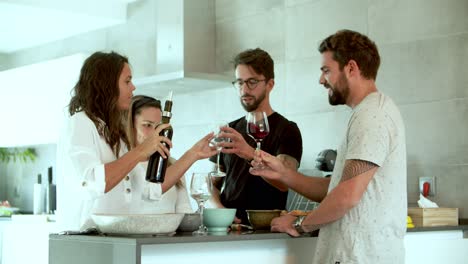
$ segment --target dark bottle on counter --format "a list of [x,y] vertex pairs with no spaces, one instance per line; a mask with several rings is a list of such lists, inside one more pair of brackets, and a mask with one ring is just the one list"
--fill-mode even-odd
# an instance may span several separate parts
[[53,174],[52,172],[53,168],[49,166],[48,171],[48,184],[46,187],[46,211],[45,209],[46,214],[54,214],[56,209],[56,186],[53,182]]
[[[169,159],[167,157],[166,159],[162,158],[159,152],[154,152],[156,153],[152,154],[149,160],[146,175],[146,181],[156,183],[160,183],[164,182],[165,175],[168,164]],[[168,124],[172,115],[171,111],[172,107],[172,92],[170,92],[169,98],[165,102],[164,110],[162,114],[162,124]],[[172,139],[173,131],[172,126],[161,131],[159,135]],[[169,148],[169,144],[163,143],[165,147]]]

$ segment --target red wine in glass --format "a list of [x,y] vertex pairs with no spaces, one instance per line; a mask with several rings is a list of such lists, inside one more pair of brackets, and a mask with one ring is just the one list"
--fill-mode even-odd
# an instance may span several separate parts
[[265,112],[249,112],[246,117],[247,123],[247,134],[255,140],[257,144],[257,148],[259,151],[261,143],[261,142],[268,134],[270,130],[269,127],[268,120],[267,116]]
[[258,126],[252,123],[249,123],[249,129],[248,127],[249,132],[248,132],[256,141],[259,140],[261,141],[262,140],[269,134],[269,131],[266,130],[261,128]]

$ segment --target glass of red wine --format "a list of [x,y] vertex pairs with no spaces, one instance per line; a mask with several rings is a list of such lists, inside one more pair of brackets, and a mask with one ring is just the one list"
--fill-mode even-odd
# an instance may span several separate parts
[[[257,150],[261,150],[261,143],[264,138],[268,135],[270,130],[266,113],[262,111],[253,111],[255,112],[250,112],[246,115],[247,127],[247,134],[255,140],[257,145]],[[255,168],[260,168],[264,165],[260,164]]]

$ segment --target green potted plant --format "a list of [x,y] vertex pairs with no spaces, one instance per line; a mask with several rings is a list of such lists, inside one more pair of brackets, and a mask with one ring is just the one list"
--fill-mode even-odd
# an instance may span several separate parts
[[33,148],[20,149],[16,148],[10,149],[12,148],[0,148],[0,161],[6,163],[10,162],[12,159],[15,163],[18,160],[25,163],[29,161],[34,162],[37,156],[35,149]]
[[[17,160],[23,163],[34,162],[37,156],[37,154],[34,148],[21,148],[23,149],[15,148],[0,148],[0,163],[8,164],[11,161],[16,162]],[[12,216],[10,215],[18,211],[19,211],[19,208],[11,207],[8,201],[0,201],[0,216]],[[22,166],[19,166],[21,171],[22,171]],[[13,181],[17,181],[16,177]]]

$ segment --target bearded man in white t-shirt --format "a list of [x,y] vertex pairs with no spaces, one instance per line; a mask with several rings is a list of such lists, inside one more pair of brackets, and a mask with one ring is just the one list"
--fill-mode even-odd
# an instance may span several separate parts
[[378,91],[375,82],[380,62],[380,57],[375,43],[363,34],[348,30],[341,30],[323,40],[319,47],[322,59],[320,82],[328,91],[330,105],[345,104],[353,109],[342,143],[338,149],[336,164],[331,178],[311,177],[303,175],[282,165],[278,159],[264,152],[257,152],[252,165],[262,162],[268,166],[265,170],[251,169],[251,174],[274,180],[280,180],[292,189],[310,199],[321,203],[319,207],[304,217],[298,217],[287,215],[272,220],[272,231],[285,232],[293,236],[299,236],[301,232],[309,232],[320,229],[318,242],[313,263],[345,263],[374,264],[379,263],[400,264],[405,262],[404,239],[406,228],[407,202],[406,173],[406,149],[404,125],[398,108],[390,98]]

